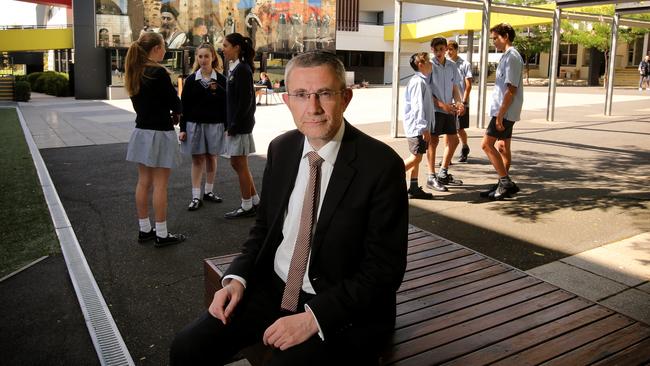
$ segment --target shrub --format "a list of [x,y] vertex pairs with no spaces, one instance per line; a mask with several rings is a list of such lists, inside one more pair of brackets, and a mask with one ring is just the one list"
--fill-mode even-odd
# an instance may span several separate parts
[[30,100],[31,94],[30,84],[26,81],[16,81],[15,83],[14,96],[15,100],[18,101],[23,101],[25,102]]
[[65,73],[61,73],[50,71],[44,72],[37,72],[29,74],[27,78],[30,83],[31,89],[36,92],[57,96],[67,96],[69,92],[69,84],[68,75]]
[[28,74],[26,77],[30,85],[32,90],[36,91],[35,86],[36,80],[44,73],[42,72],[35,72]]

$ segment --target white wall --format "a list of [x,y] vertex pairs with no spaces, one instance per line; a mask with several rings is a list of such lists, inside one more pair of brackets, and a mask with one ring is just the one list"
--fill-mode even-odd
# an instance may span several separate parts
[[[411,22],[455,10],[455,8],[442,7],[436,6],[407,3],[403,3],[402,8],[402,22]],[[394,0],[360,0],[359,6],[361,11],[371,11],[375,12],[382,11],[384,12],[384,23],[394,23],[394,14],[395,4]]]

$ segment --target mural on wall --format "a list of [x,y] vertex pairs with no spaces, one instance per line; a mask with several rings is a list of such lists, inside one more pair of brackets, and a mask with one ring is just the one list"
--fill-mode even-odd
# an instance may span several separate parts
[[128,47],[142,32],[151,31],[162,33],[169,49],[180,49],[197,46],[205,41],[211,43],[217,48],[221,48],[224,37],[230,33],[237,32],[250,37],[253,41],[255,49],[259,52],[295,53],[319,49],[335,49],[335,32],[336,0],[135,0],[96,0],[96,38],[98,47]]

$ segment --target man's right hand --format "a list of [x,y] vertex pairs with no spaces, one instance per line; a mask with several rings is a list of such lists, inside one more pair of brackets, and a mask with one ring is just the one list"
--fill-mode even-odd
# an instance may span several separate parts
[[212,316],[222,321],[223,325],[227,324],[236,306],[243,296],[245,288],[238,280],[232,279],[227,285],[215,293],[213,300],[208,310]]

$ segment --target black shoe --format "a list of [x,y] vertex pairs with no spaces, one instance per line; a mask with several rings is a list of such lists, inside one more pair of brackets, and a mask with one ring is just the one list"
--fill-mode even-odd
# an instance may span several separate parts
[[415,188],[410,188],[408,191],[408,198],[411,199],[422,199],[429,200],[433,199],[433,195],[430,193],[423,191],[422,187],[419,187]]
[[152,228],[149,232],[145,232],[139,231],[138,237],[138,241],[139,243],[143,243],[156,239],[155,228]]
[[484,198],[488,198],[492,192],[494,192],[497,188],[499,184],[497,183],[489,187],[488,190],[480,192],[480,197]]
[[440,183],[436,177],[432,178],[427,178],[426,187],[440,192],[446,192],[449,190],[441,183]]
[[189,212],[190,211],[194,211],[199,209],[200,206],[201,208],[202,202],[201,200],[197,198],[193,198],[188,207]]
[[225,213],[224,216],[227,219],[231,219],[247,217],[251,217],[255,216],[256,212],[256,208],[254,205],[252,208],[248,210],[244,210],[242,207],[238,207],[238,208],[232,211]]
[[154,246],[159,248],[171,245],[178,244],[182,242],[186,239],[185,235],[181,234],[176,234],[168,233],[167,237],[163,238],[156,236]]
[[257,106],[261,106],[261,103],[259,102],[256,103]]
[[438,174],[437,178],[440,183],[444,185],[453,185],[460,186],[464,183],[460,180],[454,179],[453,175],[448,173],[446,176],[442,177]]
[[511,180],[508,184],[504,184],[500,182],[495,190],[489,194],[489,198],[493,200],[501,200],[505,198],[509,198],[513,195],[519,192],[519,188]]
[[461,162],[466,163],[470,150],[469,146],[463,146],[463,148],[461,150],[461,155],[459,159],[458,158],[458,162]]
[[204,193],[203,198],[204,201],[214,202],[217,203],[221,203],[223,199],[212,192],[207,192],[209,193]]

